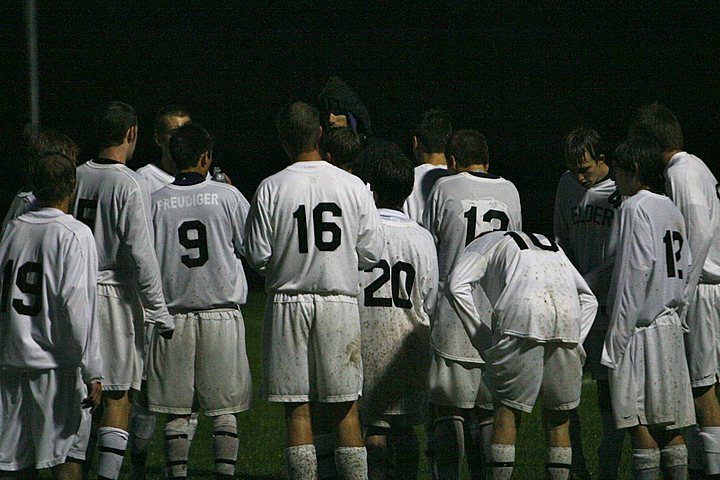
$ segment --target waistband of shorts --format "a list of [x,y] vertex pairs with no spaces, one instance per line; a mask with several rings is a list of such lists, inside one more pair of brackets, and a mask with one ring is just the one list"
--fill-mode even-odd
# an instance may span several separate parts
[[336,302],[357,304],[357,297],[343,294],[313,293],[301,293],[293,294],[281,292],[273,292],[268,294],[267,301],[270,303],[304,303],[325,302]]
[[177,315],[193,313],[213,312],[224,311],[230,311],[239,310],[240,306],[236,304],[224,304],[215,306],[205,309],[178,308],[168,308],[169,313],[172,315]]

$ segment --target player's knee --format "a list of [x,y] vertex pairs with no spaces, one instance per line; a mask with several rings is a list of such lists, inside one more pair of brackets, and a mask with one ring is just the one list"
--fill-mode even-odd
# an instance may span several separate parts
[[166,437],[187,436],[187,432],[189,421],[189,417],[174,417],[167,420],[164,431]]
[[237,420],[234,414],[225,414],[224,415],[220,415],[213,418],[213,428],[214,432],[219,431],[237,433]]
[[570,415],[568,411],[564,410],[555,410],[543,409],[543,418],[545,425],[549,428],[556,428],[561,426],[569,422]]

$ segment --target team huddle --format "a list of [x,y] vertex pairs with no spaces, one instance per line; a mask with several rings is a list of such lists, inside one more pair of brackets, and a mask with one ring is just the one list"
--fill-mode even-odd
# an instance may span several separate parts
[[472,479],[511,479],[516,458],[515,445],[521,416],[540,404],[546,443],[545,478],[590,479],[582,448],[581,420],[578,413],[585,368],[597,383],[600,428],[600,479],[617,479],[625,437],[629,432],[635,479],[720,478],[720,409],[714,388],[720,379],[720,195],[715,177],[700,159],[683,151],[681,126],[668,108],[656,103],[639,109],[626,140],[607,156],[597,130],[579,127],[564,138],[565,173],[559,180],[554,209],[554,238],[522,230],[520,196],[513,182],[491,173],[487,140],[476,129],[453,130],[449,114],[437,109],[424,113],[413,133],[416,167],[396,144],[372,136],[364,108],[345,108],[321,96],[320,109],[299,101],[284,107],[275,118],[279,141],[292,164],[261,182],[250,203],[233,185],[211,179],[214,138],[181,107],[163,107],[156,116],[154,138],[162,153],[159,160],[135,171],[127,167],[139,138],[136,110],[120,101],[108,104],[97,117],[98,157],[76,167],[78,148],[67,136],[47,129],[29,139],[29,185],[16,196],[4,221],[0,246],[0,478],[32,478],[48,467],[58,479],[117,479],[128,449],[133,479],[146,479],[145,464],[158,413],[164,414],[165,478],[184,479],[199,412],[213,419],[212,445],[216,479],[233,479],[239,446],[236,414],[252,407],[252,383],[241,310],[249,291],[242,261],[265,277],[266,305],[262,328],[262,398],[285,406],[285,468],[289,479],[417,479],[420,454],[416,428],[423,425],[432,479],[459,479],[466,462]]

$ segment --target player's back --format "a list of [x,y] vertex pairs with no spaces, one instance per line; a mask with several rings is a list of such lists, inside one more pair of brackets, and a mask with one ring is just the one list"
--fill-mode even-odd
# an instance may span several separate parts
[[[36,369],[48,369],[62,367],[78,367],[89,345],[89,338],[94,309],[94,296],[97,274],[97,258],[92,234],[86,226],[59,210],[47,208],[24,214],[8,224],[0,243],[0,265],[2,269],[2,305],[0,309],[0,366]],[[99,372],[101,365],[90,366]]]
[[642,190],[636,194],[624,200],[620,210],[620,235],[617,248],[615,268],[610,288],[609,305],[613,306],[612,315],[613,319],[630,310],[637,326],[648,326],[659,315],[668,308],[676,308],[684,303],[691,258],[682,214],[669,198]]
[[146,184],[135,173],[124,165],[117,162],[108,163],[91,160],[77,168],[77,188],[73,209],[73,215],[92,229],[98,250],[100,275],[99,283],[127,283],[133,278],[134,262],[129,258],[128,243],[131,237],[144,236],[143,243],[152,246],[152,231],[150,223],[149,194]]
[[247,201],[238,190],[224,183],[203,180],[198,183],[187,185],[170,184],[152,194],[153,225],[155,232],[155,247],[162,275],[163,289],[168,308],[172,310],[197,310],[244,304],[247,296],[247,284],[240,257],[244,232],[244,226],[249,206]]
[[556,243],[539,234],[510,231],[506,232],[490,232],[480,237],[468,246],[466,252],[483,256],[487,263],[487,270],[480,283],[493,308],[493,330],[497,333],[530,338],[540,341],[560,341],[577,344],[581,338],[581,310],[577,284],[579,274]]
[[437,246],[440,276],[440,282],[445,281],[462,251],[472,240],[482,233],[491,230],[522,230],[520,201],[517,189],[511,182],[501,177],[481,172],[473,173],[463,172],[443,178],[437,181],[430,195],[425,211],[423,224],[433,235]]
[[29,211],[36,210],[38,207],[37,199],[31,191],[20,191],[14,197],[3,221],[1,231],[3,230],[10,221]]
[[554,222],[555,239],[581,274],[584,275],[603,264],[608,252],[609,238],[615,212],[621,201],[621,197],[613,179],[608,178],[587,188],[579,183],[570,172],[564,172],[559,182],[555,201]]
[[249,261],[260,271],[266,273],[266,289],[271,292],[297,293],[324,293],[356,296],[358,292],[357,271],[377,263],[382,249],[382,233],[377,212],[370,193],[360,179],[324,161],[313,161],[296,163],[263,181],[258,188],[250,211],[245,252]]
[[136,170],[136,173],[145,180],[150,192],[151,193],[155,192],[165,186],[170,184],[174,181],[174,177],[160,168],[155,163],[150,163]]
[[[667,186],[668,193],[684,216],[688,232],[688,239],[692,243],[694,237],[701,237],[706,235],[711,237],[709,250],[705,259],[700,276],[700,283],[720,284],[720,190],[717,180],[705,163],[697,157],[683,151],[673,156],[666,170]],[[695,247],[691,244],[691,250],[695,252]]]

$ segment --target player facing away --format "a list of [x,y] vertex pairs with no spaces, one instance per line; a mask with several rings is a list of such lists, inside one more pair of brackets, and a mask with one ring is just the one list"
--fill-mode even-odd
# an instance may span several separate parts
[[[473,478],[482,478],[484,447],[488,447],[492,420],[493,401],[481,380],[482,358],[467,336],[461,322],[445,296],[445,287],[451,271],[463,250],[477,235],[490,230],[521,230],[521,209],[518,191],[510,181],[489,173],[489,156],[486,138],[481,133],[470,129],[454,132],[447,145],[450,170],[457,173],[437,180],[425,208],[423,224],[433,236],[437,247],[439,268],[439,297],[437,310],[431,327],[431,342],[433,353],[429,378],[429,402],[435,418],[432,445],[434,478],[441,479],[459,478],[463,460],[463,450],[468,451],[468,462]],[[482,315],[489,318],[490,306],[482,291],[473,293]]]
[[[608,253],[611,228],[616,209],[620,205],[621,197],[612,178],[599,133],[594,128],[580,127],[569,133],[564,139],[563,146],[564,159],[568,169],[560,178],[555,199],[554,218],[554,228],[555,240],[592,289],[599,303],[598,312],[584,345],[587,355],[586,366],[597,383],[597,395],[601,424],[601,437],[598,451],[600,478],[611,480],[616,479],[622,452],[625,432],[616,429],[611,407],[607,370],[600,362],[608,321],[606,302],[607,290],[612,272],[612,261]],[[585,464],[580,433],[580,420],[576,410],[570,412],[574,475],[579,478],[589,478],[589,473]]]
[[174,316],[175,332],[171,341],[155,335],[149,354],[147,391],[149,410],[167,414],[165,428],[165,454],[169,478],[186,478],[190,442],[187,431],[191,413],[196,405],[213,419],[213,449],[216,479],[233,478],[238,449],[237,422],[234,414],[251,408],[252,383],[245,345],[244,323],[239,307],[246,302],[247,284],[240,257],[249,203],[236,188],[226,184],[205,179],[212,162],[213,140],[204,128],[192,122],[177,128],[169,142],[169,149],[180,172],[173,183],[152,194],[152,205],[155,246],[163,279],[163,288],[169,311]]
[[360,344],[360,325],[356,298],[359,292],[357,272],[375,265],[381,258],[384,240],[379,217],[367,188],[358,178],[321,160],[318,150],[318,140],[322,131],[317,110],[301,101],[280,110],[277,119],[277,130],[283,147],[294,164],[262,181],[253,198],[247,222],[245,252],[249,263],[266,277],[267,302],[263,332],[263,387],[266,400],[284,403],[287,429],[285,460],[290,479],[314,479],[317,475],[311,423],[310,403],[317,407],[320,414],[330,416],[337,427],[335,460],[340,479],[367,479],[366,455],[356,404],[362,385],[362,366]]
[[414,169],[414,184],[412,193],[404,203],[403,210],[409,217],[418,223],[422,224],[425,206],[430,193],[436,180],[447,173],[447,162],[445,148],[453,130],[450,115],[442,110],[436,109],[427,111],[423,114],[413,136],[413,152],[419,165]]
[[[147,164],[136,171],[146,182],[151,194],[174,181],[178,170],[171,156],[169,149],[169,140],[174,130],[190,121],[191,117],[189,112],[186,108],[174,105],[167,105],[159,108],[154,121],[154,141],[161,151],[161,158],[156,162]],[[134,396],[132,403],[130,418],[128,447],[130,454],[133,480],[142,480],[146,478],[145,471],[146,461],[151,441],[156,425],[156,415],[147,409],[146,378],[144,373],[140,394]],[[192,414],[188,429],[188,439],[192,441],[197,424],[197,414]],[[145,353],[146,359],[149,349],[149,343],[152,333],[152,324],[146,328],[146,336]]]
[[601,362],[609,368],[609,381],[616,426],[623,429],[628,428],[633,444],[634,477],[641,480],[656,479],[662,462],[664,478],[687,479],[687,453],[682,435],[682,429],[695,423],[688,367],[685,361],[684,330],[681,314],[685,304],[691,265],[691,259],[682,214],[667,197],[653,193],[663,190],[663,165],[661,148],[650,138],[632,137],[617,148],[614,168],[617,184],[621,194],[626,197],[618,212],[615,263],[608,299],[612,310]]
[[[589,331],[597,309],[597,302],[588,285],[556,244],[542,235],[511,231],[495,231],[482,234],[465,249],[448,279],[448,297],[463,323],[468,336],[479,351],[484,350],[489,319],[492,346],[484,352],[486,366],[483,378],[495,401],[495,415],[490,452],[491,480],[511,479],[515,457],[516,430],[521,414],[531,412],[539,394],[542,393],[542,417],[547,441],[546,458],[546,479],[569,479],[572,454],[570,440],[568,411],[577,408],[580,401],[584,355],[582,342]],[[492,306],[492,320],[477,310],[472,289],[482,288]]]
[[362,145],[360,139],[353,129],[349,127],[334,127],[323,133],[320,139],[319,148],[322,159],[352,174],[354,164],[358,161]]
[[39,208],[10,222],[0,241],[1,291],[0,317],[0,478],[36,479],[35,469],[52,468],[54,478],[79,480],[89,436],[91,419],[88,408],[95,409],[101,401],[103,363],[100,357],[95,311],[97,271],[97,252],[90,230],[67,213],[75,184],[75,161],[59,154],[51,154],[35,160],[33,171],[33,190]]
[[395,155],[378,159],[371,183],[385,236],[385,247],[380,263],[360,273],[360,288],[359,305],[362,339],[363,381],[363,395],[358,401],[368,455],[369,479],[400,478],[417,479],[419,456],[418,441],[413,427],[422,424],[427,392],[427,378],[430,358],[429,343],[430,318],[435,309],[438,281],[437,253],[433,239],[427,231],[402,212],[403,203],[412,190],[414,176],[412,163],[403,155],[399,147],[395,146]]
[[720,275],[720,196],[717,179],[701,159],[683,151],[683,134],[678,120],[668,108],[661,104],[655,103],[641,108],[631,126],[630,133],[651,135],[661,146],[665,170],[665,192],[673,201],[683,215],[692,259],[691,269],[687,275],[690,295],[687,310],[687,323],[689,330],[686,340],[686,350],[692,385],[695,408],[699,430],[695,427],[688,430],[688,448],[690,456],[690,468],[696,473],[701,471],[704,463],[705,473],[713,478],[720,478],[720,408],[716,394],[720,373]]
[[37,134],[32,136],[28,139],[27,152],[27,156],[24,175],[25,180],[25,184],[13,199],[11,204],[2,223],[1,232],[10,221],[28,211],[37,209],[38,205],[37,201],[31,189],[33,165],[36,160],[42,156],[52,153],[57,153],[65,156],[75,163],[79,149],[75,142],[66,135],[49,129],[43,129]]
[[151,220],[149,191],[144,181],[124,164],[132,157],[137,140],[137,118],[134,108],[121,102],[110,102],[96,120],[101,149],[97,159],[89,161],[77,168],[77,187],[73,207],[73,215],[91,228],[98,252],[98,287],[97,312],[105,376],[103,402],[104,408],[98,431],[99,458],[97,472],[99,478],[118,478],[128,438],[128,419],[131,405],[130,390],[139,390],[142,378],[145,323],[153,323],[161,335],[172,336],[173,325],[163,297],[159,268],[155,254]]

